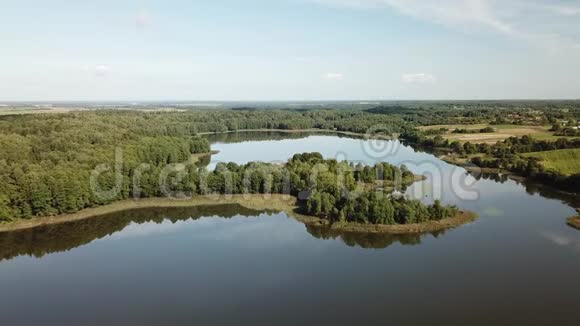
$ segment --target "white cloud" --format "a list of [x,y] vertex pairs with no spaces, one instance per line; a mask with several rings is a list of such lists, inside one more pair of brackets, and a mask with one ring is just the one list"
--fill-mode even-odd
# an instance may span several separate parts
[[502,33],[511,34],[515,32],[509,23],[503,21],[497,16],[491,1],[485,0],[442,0],[438,1],[430,0],[412,0],[408,1],[400,0],[383,0],[390,6],[396,9],[403,14],[443,24],[452,25],[476,25],[491,28]]
[[555,6],[550,6],[547,8],[558,14],[565,16],[573,16],[580,15],[580,6],[576,7],[557,5]]
[[141,10],[137,15],[135,19],[136,26],[140,28],[144,28],[150,25],[152,21],[151,22],[151,17],[147,11],[143,10]]
[[339,81],[344,79],[344,75],[341,73],[327,73],[326,76],[327,79],[330,80],[337,80]]
[[569,238],[565,237],[565,236],[554,233],[547,232],[543,234],[547,239],[551,241],[555,244],[559,246],[567,246],[571,244],[572,242]]
[[477,24],[491,27],[499,31],[507,33],[511,33],[512,29],[510,25],[500,20],[495,14],[491,0],[313,0],[319,3],[356,8],[390,8],[394,9],[402,14],[437,23],[450,25],[469,24]]
[[300,56],[299,57],[295,57],[293,58],[296,62],[305,63],[309,63],[314,61],[314,57]]
[[403,74],[401,77],[403,82],[408,83],[434,83],[436,80],[435,76],[425,73],[406,73],[408,74]]
[[385,7],[385,1],[383,0],[325,0],[310,0],[311,2],[315,2],[326,5],[345,7],[360,8],[370,8]]
[[[580,6],[570,6],[568,2],[555,0],[423,0],[309,0],[319,3],[335,6],[362,9],[390,8],[403,15],[442,25],[472,29],[487,29],[505,35],[527,41],[533,44],[552,50],[556,48],[571,47],[573,43],[570,26],[559,27],[549,22],[559,22],[562,16],[573,16],[580,15]],[[538,25],[537,21],[548,22]]]
[[109,74],[111,70],[110,66],[101,64],[102,65],[99,65],[95,66],[94,70],[95,76],[100,77],[104,77]]
[[580,241],[577,240],[566,236],[566,235],[556,233],[552,232],[543,232],[542,235],[545,238],[550,241],[554,244],[558,246],[565,247],[569,247],[575,250],[580,252]]

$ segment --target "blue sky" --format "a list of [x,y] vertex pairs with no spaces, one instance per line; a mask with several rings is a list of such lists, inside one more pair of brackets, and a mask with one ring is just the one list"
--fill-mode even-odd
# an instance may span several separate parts
[[311,0],[101,1],[0,1],[0,101],[25,100],[135,100],[338,100],[361,99],[493,99],[543,98],[580,98],[580,1],[513,0]]

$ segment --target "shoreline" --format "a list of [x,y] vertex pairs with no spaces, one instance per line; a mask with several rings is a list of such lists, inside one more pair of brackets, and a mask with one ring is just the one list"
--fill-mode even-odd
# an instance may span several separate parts
[[292,195],[274,194],[269,195],[257,194],[244,194],[240,195],[218,195],[196,196],[186,199],[159,198],[129,199],[102,206],[84,209],[78,212],[53,216],[37,217],[29,219],[18,219],[10,222],[0,223],[0,234],[16,231],[20,231],[48,225],[53,225],[100,217],[99,216],[135,209],[185,207],[206,206],[218,206],[226,204],[238,204],[249,209],[284,212],[296,220],[308,226],[329,227],[333,230],[348,233],[389,234],[416,234],[440,231],[455,228],[475,220],[477,216],[474,212],[460,211],[456,217],[444,219],[439,221],[430,221],[423,223],[411,224],[384,225],[349,223],[331,223],[327,220],[320,218],[297,213],[297,199]]
[[370,135],[363,133],[358,133],[349,131],[345,131],[326,129],[308,128],[310,129],[247,129],[233,130],[213,132],[203,132],[197,133],[197,135],[204,136],[213,135],[234,133],[243,132],[270,132],[293,133],[332,133],[350,136],[373,139],[383,139],[396,140],[396,138],[387,136],[373,137]]
[[462,168],[471,173],[494,174],[499,174],[506,175],[510,179],[520,183],[522,183],[540,186],[560,194],[568,196],[577,196],[580,194],[560,189],[550,185],[541,182],[536,179],[520,175],[508,170],[501,169],[497,168],[493,168],[479,167],[471,163],[464,162],[460,159],[455,159],[447,156],[443,156],[438,158],[449,164],[457,166]]
[[447,163],[460,167],[464,169],[468,172],[474,173],[491,174],[499,174],[506,175],[508,178],[517,182],[537,185],[551,189],[553,191],[560,193],[564,195],[576,196],[580,195],[580,193],[576,193],[558,188],[548,184],[546,184],[534,178],[526,176],[521,175],[505,169],[494,168],[480,167],[469,162],[462,158],[458,158],[452,155],[444,155],[437,158]]
[[347,233],[372,234],[389,234],[394,235],[417,234],[429,233],[452,229],[474,221],[478,218],[477,213],[466,211],[459,211],[455,217],[447,218],[440,220],[433,220],[422,223],[386,225],[387,224],[366,224],[347,222],[339,222],[331,223],[330,221],[316,217],[298,214],[294,218],[308,226],[314,227],[327,228],[331,230]]
[[499,174],[516,175],[508,171],[496,168],[489,168],[483,167],[483,168],[462,159],[455,158],[447,155],[443,155],[442,157],[437,157],[446,163],[464,168],[467,172],[482,173]]
[[279,210],[284,211],[289,208],[294,207],[296,200],[293,196],[275,194],[266,196],[262,195],[248,194],[244,195],[200,195],[185,199],[165,198],[160,197],[154,198],[128,199],[101,206],[86,208],[74,213],[63,214],[51,216],[34,217],[29,219],[18,219],[8,222],[0,223],[0,233],[29,229],[47,225],[58,224],[93,218],[97,218],[102,215],[110,214],[135,209],[158,208],[186,207],[205,206],[212,206],[228,204],[238,204],[246,208],[254,209],[273,210]]
[[218,150],[210,150],[210,152],[198,153],[192,153],[188,161],[185,162],[188,164],[194,164],[198,162],[203,158],[208,156],[212,157],[211,156],[219,154],[221,152]]

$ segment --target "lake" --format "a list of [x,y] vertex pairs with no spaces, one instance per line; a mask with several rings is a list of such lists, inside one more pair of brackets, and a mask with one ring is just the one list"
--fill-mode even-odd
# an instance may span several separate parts
[[397,141],[368,141],[339,136],[275,133],[236,133],[209,136],[218,154],[212,157],[209,168],[220,162],[244,163],[255,160],[282,162],[298,152],[320,152],[326,157],[370,164],[380,161],[407,165],[413,172],[426,175],[427,179],[408,188],[404,195],[430,202],[435,198],[478,213],[479,217],[474,223],[440,233],[406,236],[335,234],[310,228],[280,212],[250,210],[237,205],[136,210],[80,221],[23,231],[0,234],[0,324],[5,325],[59,324],[118,325],[198,324],[203,325],[243,324],[274,325],[320,324],[347,325],[366,323],[397,325],[465,324],[472,325],[546,325],[579,325],[580,319],[580,232],[567,226],[566,218],[576,213],[569,205],[578,205],[577,198],[564,196],[539,186],[524,184],[499,175],[468,174],[464,169],[447,164],[431,154],[418,151]]

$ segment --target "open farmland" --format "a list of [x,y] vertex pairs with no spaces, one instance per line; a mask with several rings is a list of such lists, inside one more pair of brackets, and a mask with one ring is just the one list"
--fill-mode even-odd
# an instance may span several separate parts
[[542,164],[545,168],[549,170],[553,170],[565,175],[569,175],[580,172],[580,149],[576,148],[574,149],[569,149],[557,150],[541,152],[535,152],[531,153],[523,154],[523,156],[528,157],[536,157],[540,159]]
[[[553,135],[553,132],[549,131],[550,126],[515,125],[500,125],[478,124],[471,125],[437,125],[422,127],[419,129],[426,130],[431,130],[444,128],[449,130],[441,136],[451,141],[455,141],[477,143],[488,143],[492,144],[506,139],[510,137],[520,137],[525,135],[529,135],[537,139],[546,140],[554,140],[561,137]],[[487,127],[495,128],[495,131],[490,133],[453,133],[454,129],[477,130],[483,129]]]

